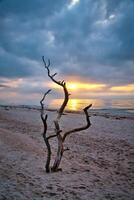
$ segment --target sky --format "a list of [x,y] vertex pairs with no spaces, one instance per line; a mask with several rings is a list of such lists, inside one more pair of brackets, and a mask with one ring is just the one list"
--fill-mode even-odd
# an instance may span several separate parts
[[46,62],[49,58],[51,62],[50,69],[53,75],[56,71],[58,74],[55,78],[58,80],[66,80],[68,88],[72,98],[77,99],[99,98],[106,97],[113,98],[118,96],[123,98],[128,97],[133,97],[134,91],[134,4],[134,0],[45,0],[25,0],[21,1],[15,0],[0,0],[0,104],[38,104],[43,93],[52,88],[51,98],[62,98],[62,90],[52,83],[47,76],[41,57],[44,55]]

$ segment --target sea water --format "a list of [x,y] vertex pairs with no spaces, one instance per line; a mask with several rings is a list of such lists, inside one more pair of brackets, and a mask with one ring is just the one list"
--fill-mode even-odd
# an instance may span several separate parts
[[[90,104],[92,104],[91,110],[93,110],[102,113],[107,113],[123,115],[125,114],[126,115],[134,116],[134,99],[132,98],[122,98],[124,99],[118,98],[109,98],[101,99],[93,98],[91,99],[70,99],[67,105],[66,110],[72,111],[79,111],[83,110],[84,107]],[[49,101],[49,103],[47,104],[47,108],[56,109],[60,108],[61,105],[63,101],[63,99],[56,99]]]

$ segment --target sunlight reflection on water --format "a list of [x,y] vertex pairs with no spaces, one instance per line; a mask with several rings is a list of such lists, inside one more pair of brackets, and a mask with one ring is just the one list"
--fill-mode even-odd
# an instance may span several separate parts
[[[94,109],[98,109],[115,108],[120,108],[120,109],[124,108],[133,109],[134,107],[134,99],[70,99],[66,108],[66,110],[78,111],[83,109],[86,106],[90,104],[94,105],[91,107]],[[53,99],[55,100],[51,100],[48,106],[50,108],[59,108],[62,103],[63,100],[61,99]]]

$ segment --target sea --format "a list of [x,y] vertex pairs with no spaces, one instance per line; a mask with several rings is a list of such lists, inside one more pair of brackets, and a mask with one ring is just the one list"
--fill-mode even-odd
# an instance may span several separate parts
[[[65,110],[71,112],[75,112],[77,113],[83,111],[83,108],[90,104],[92,104],[92,108],[91,106],[90,111],[92,113],[96,113],[102,115],[106,114],[116,116],[125,116],[134,118],[134,98],[130,97],[132,98],[98,98],[80,99],[69,99],[69,101],[67,105]],[[60,107],[63,101],[63,99],[49,99],[49,100],[44,102],[44,108],[50,110],[58,110]],[[33,104],[29,105],[27,105],[27,102],[18,104],[14,103],[6,104],[4,103],[0,105],[5,107],[8,106],[9,106],[25,108],[29,108],[38,109],[40,110],[40,106],[39,102],[35,104],[35,101]]]
[[[70,99],[67,105],[66,110],[73,112],[78,112],[82,110],[83,110],[83,108],[90,104],[92,104],[92,106],[90,110],[99,113],[105,114],[109,113],[113,115],[128,116],[133,116],[134,118],[134,98],[106,98],[102,99],[96,98],[93,98],[89,99]],[[53,99],[55,100],[50,100],[48,104],[47,103],[46,108],[51,109],[59,109],[63,101],[63,99]]]

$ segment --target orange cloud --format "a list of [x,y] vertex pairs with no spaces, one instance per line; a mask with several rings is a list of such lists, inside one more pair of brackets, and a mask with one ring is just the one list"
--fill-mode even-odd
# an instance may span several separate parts
[[[105,84],[93,83],[89,83],[75,82],[68,82],[66,83],[68,90],[76,91],[79,90],[84,90],[82,91],[86,90],[93,91],[103,90],[106,86]],[[53,83],[49,85],[51,86],[49,87],[52,87],[58,89],[61,87]]]
[[118,86],[114,86],[110,88],[110,91],[115,92],[128,93],[134,93],[134,84],[127,84],[129,85]]

